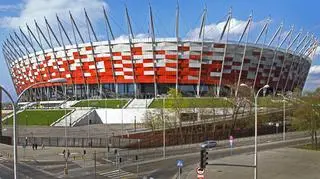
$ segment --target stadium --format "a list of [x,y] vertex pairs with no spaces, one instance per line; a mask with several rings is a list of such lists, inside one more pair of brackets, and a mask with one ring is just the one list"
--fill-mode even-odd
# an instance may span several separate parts
[[[126,15],[128,27],[128,39],[115,39],[109,21],[108,15],[104,12],[104,16],[108,41],[99,41],[87,13],[84,11],[88,31],[82,32],[70,13],[70,24],[74,27],[73,34],[68,33],[57,15],[57,20],[59,32],[55,32],[45,18],[46,29],[41,29],[36,22],[33,32],[28,25],[25,31],[13,32],[3,45],[3,53],[17,94],[19,94],[30,85],[56,78],[66,78],[67,84],[49,83],[35,86],[23,95],[23,100],[30,101],[38,99],[45,100],[57,100],[64,97],[58,94],[65,92],[68,96],[80,99],[93,98],[102,95],[109,98],[118,97],[151,98],[167,93],[168,89],[173,88],[180,90],[184,96],[229,96],[237,93],[239,85],[244,83],[256,90],[267,84],[270,86],[267,93],[292,91],[297,88],[302,89],[306,80],[312,61],[312,57],[317,46],[317,41],[312,35],[307,33],[303,35],[301,31],[294,36],[292,28],[283,35],[283,24],[279,26],[267,43],[264,39],[271,21],[266,21],[257,38],[254,42],[248,42],[247,38],[252,20],[250,16],[238,41],[228,40],[228,33],[231,21],[231,13],[229,12],[223,30],[217,39],[205,39],[205,10],[202,16],[198,39],[189,40],[180,38],[178,31],[179,18],[177,14],[176,37],[160,38],[155,37],[151,7],[150,8],[150,38],[136,38],[132,31],[130,17],[126,8]],[[89,35],[90,41],[85,42],[82,37],[85,32]],[[273,47],[274,40],[282,35],[282,40]],[[69,40],[76,36],[80,42]],[[54,46],[53,40],[58,46]],[[288,44],[285,48],[283,44]]]

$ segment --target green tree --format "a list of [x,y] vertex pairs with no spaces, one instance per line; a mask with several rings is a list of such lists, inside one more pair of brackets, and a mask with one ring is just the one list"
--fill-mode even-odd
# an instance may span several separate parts
[[[253,91],[247,87],[241,87],[241,85],[238,89],[238,93],[237,96],[232,96],[230,99],[232,103],[232,113],[231,117],[232,121],[231,126],[229,130],[229,135],[233,135],[234,130],[236,127],[238,123],[238,118],[240,113],[244,114],[245,113],[245,109],[248,109],[249,113],[249,117],[251,115],[252,111],[252,104],[251,100],[253,95]],[[230,89],[236,89],[236,86],[234,85],[230,87],[232,88]]]
[[189,106],[188,104],[188,100],[184,100],[180,91],[177,92],[175,88],[170,88],[167,94],[168,100],[166,100],[166,107],[170,108],[169,109],[175,113],[174,126],[175,129],[177,129],[177,123],[179,123],[179,128],[180,138],[182,141],[184,140],[182,130],[182,122],[180,119],[180,115],[183,109]]
[[300,102],[296,103],[294,112],[293,113],[294,118],[293,119],[292,123],[294,127],[298,130],[303,130],[308,131],[311,137],[312,147],[313,148],[317,149],[318,143],[317,136],[317,132],[320,128],[320,96],[316,93],[312,93],[311,95],[305,96],[301,98]]

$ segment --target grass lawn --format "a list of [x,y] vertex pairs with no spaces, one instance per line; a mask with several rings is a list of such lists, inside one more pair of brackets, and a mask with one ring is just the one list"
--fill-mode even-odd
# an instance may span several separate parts
[[[48,126],[60,118],[64,115],[65,115],[65,110],[26,110],[22,112],[17,114],[18,124],[19,125],[41,125]],[[10,117],[10,118],[3,122],[5,124],[12,125],[12,117]],[[72,110],[66,110],[67,114],[68,113]]]
[[[297,146],[297,148],[309,150],[316,150],[316,149],[315,146],[316,148],[315,144],[312,148],[312,144],[307,144],[305,145]],[[320,151],[320,143],[318,143],[317,147],[317,151]]]
[[109,99],[107,100],[89,100],[89,106],[88,104],[88,100],[83,100],[79,102],[72,106],[75,107],[88,107],[103,108],[107,107],[108,108],[121,108],[129,101],[124,99],[118,100]]
[[[228,101],[222,98],[183,98],[181,107],[182,106],[186,108],[192,108],[197,107],[195,108],[200,108],[225,107],[232,106],[232,104]],[[155,99],[151,104],[149,107],[150,108],[162,108],[162,99]],[[172,104],[174,99],[165,99],[165,108],[169,108],[170,107],[170,103]]]
[[[283,107],[283,103],[282,98],[275,98],[263,97],[259,97],[258,100],[258,106],[261,107],[279,108]],[[288,102],[286,102],[286,106],[288,106],[290,102],[290,100],[288,104]]]

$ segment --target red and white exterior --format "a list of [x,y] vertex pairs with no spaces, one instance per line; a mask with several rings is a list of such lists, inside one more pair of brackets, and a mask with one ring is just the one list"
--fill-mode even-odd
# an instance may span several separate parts
[[[131,46],[128,41],[111,41],[110,49],[107,41],[89,43],[76,45],[68,45],[64,47],[59,47],[37,52],[36,54],[32,53],[14,60],[9,60],[9,68],[16,90],[18,94],[31,84],[56,78],[66,78],[68,82],[68,86],[73,86],[83,84],[89,85],[98,84],[135,84],[139,85],[144,84],[162,84],[197,85],[200,77],[200,84],[206,86],[215,86],[218,91],[218,87],[221,83],[221,88],[237,84],[240,71],[242,70],[240,82],[252,86],[256,80],[254,88],[256,89],[266,85],[270,75],[269,84],[271,89],[275,90],[277,82],[280,81],[276,90],[291,91],[295,88],[303,88],[311,63],[311,58],[304,56],[298,56],[292,52],[279,49],[275,54],[275,48],[265,48],[261,52],[261,46],[248,44],[245,51],[245,58],[243,59],[244,45],[230,42],[228,44],[211,41],[197,41],[179,40],[175,38],[157,38],[154,43],[148,38],[146,39],[132,39]],[[35,87],[36,88],[53,85],[62,85],[60,84],[47,84]],[[263,52],[259,67],[258,66],[260,53]],[[280,73],[283,62],[284,64],[281,77],[280,79]],[[244,66],[241,68],[242,60]],[[274,55],[276,55],[273,64]]]

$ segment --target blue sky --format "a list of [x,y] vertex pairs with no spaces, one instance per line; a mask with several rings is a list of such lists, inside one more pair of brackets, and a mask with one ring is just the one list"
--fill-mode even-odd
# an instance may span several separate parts
[[[110,0],[108,1],[98,0],[1,0],[0,5],[0,40],[1,42],[20,26],[24,26],[26,22],[33,27],[33,19],[36,19],[43,28],[43,16],[46,16],[52,25],[56,27],[55,14],[57,13],[65,24],[68,30],[70,24],[67,14],[70,9],[81,28],[85,28],[83,9],[85,7],[89,15],[98,34],[98,38],[102,40],[106,38],[104,31],[104,24],[101,7],[105,6],[111,19],[111,24],[116,37],[124,38],[127,34],[127,28],[124,13],[124,5],[127,5],[132,22],[133,32],[137,35],[138,33],[142,37],[148,35],[148,7],[150,2],[153,10],[155,25],[155,32],[157,37],[167,37],[174,36],[175,15],[176,1],[172,0]],[[269,15],[272,20],[270,31],[267,38],[270,38],[272,34],[280,23],[284,22],[285,32],[289,30],[290,26],[294,24],[294,29],[295,35],[302,27],[304,35],[308,31],[319,37],[320,23],[319,18],[316,14],[319,10],[320,2],[315,0],[311,1],[273,0],[264,1],[252,0],[179,0],[180,12],[180,37],[185,38],[192,36],[200,24],[201,16],[205,5],[208,9],[206,25],[209,27],[215,27],[226,20],[226,16],[231,6],[234,19],[239,25],[240,29],[252,11],[253,15],[254,25],[252,31],[249,35],[249,39],[255,39],[257,34],[262,27],[264,21]],[[320,63],[317,56],[313,62],[313,66],[306,85],[304,89],[311,90],[319,86],[320,82]],[[0,84],[11,91],[14,96],[14,89],[2,55],[0,57]],[[216,34],[215,29],[210,29],[207,34],[208,38]],[[87,32],[84,36],[88,40]]]

